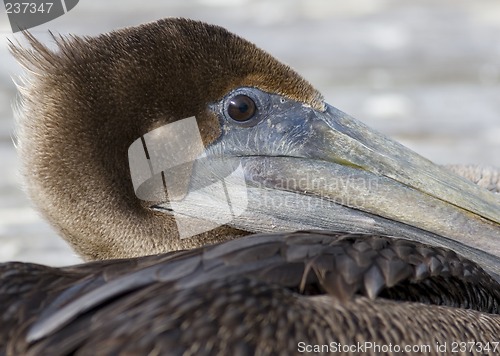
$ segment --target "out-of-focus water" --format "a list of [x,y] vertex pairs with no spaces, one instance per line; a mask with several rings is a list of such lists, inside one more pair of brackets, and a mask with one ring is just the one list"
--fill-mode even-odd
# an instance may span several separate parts
[[[322,91],[328,102],[382,132],[394,138],[437,163],[475,163],[500,165],[500,2],[496,0],[422,0],[418,1],[380,0],[333,1],[325,0],[197,0],[183,1],[81,0],[76,8],[64,16],[31,30],[36,36],[49,41],[47,31],[91,35],[165,17],[187,17],[221,25],[254,42],[294,68]],[[10,77],[20,74],[20,69],[8,53],[7,40],[21,37],[12,35],[3,7],[0,16],[0,153],[2,168],[0,172],[0,261],[18,260],[60,265],[78,262],[78,258],[36,213],[23,193],[20,179],[17,173],[18,162],[12,141],[14,122],[11,106],[17,93]]]

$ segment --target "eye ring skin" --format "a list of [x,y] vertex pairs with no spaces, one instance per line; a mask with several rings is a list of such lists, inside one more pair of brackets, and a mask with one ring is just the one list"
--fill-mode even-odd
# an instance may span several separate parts
[[[247,87],[243,87],[235,90],[228,94],[221,102],[223,115],[227,123],[245,127],[249,127],[254,126],[268,116],[269,106],[269,94],[256,88]],[[255,105],[255,111],[249,119],[241,121],[233,119],[228,109],[234,99],[243,96],[248,97]]]

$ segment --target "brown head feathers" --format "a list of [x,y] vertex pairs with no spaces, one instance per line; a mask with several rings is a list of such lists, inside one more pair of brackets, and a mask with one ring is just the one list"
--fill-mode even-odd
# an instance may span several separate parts
[[30,48],[11,47],[12,52],[29,73],[21,90],[21,112],[19,120],[18,143],[28,193],[42,212],[81,255],[88,259],[135,256],[197,246],[204,243],[221,241],[241,235],[240,231],[223,227],[194,240],[181,240],[172,237],[175,224],[165,216],[149,211],[133,194],[126,151],[133,141],[152,129],[178,119],[196,116],[203,140],[208,143],[219,136],[217,120],[207,112],[207,105],[219,99],[237,87],[248,86],[285,96],[321,110],[324,104],[321,96],[315,89],[292,70],[252,44],[220,27],[184,19],[165,19],[156,22],[119,30],[95,37],[54,37],[58,49],[54,52],[27,33]]

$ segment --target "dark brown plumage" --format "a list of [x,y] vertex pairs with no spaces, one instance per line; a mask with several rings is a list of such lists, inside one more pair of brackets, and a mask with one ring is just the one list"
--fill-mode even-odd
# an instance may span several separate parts
[[[270,158],[289,158],[280,162],[313,160],[307,168],[314,172],[328,171],[322,162],[339,165],[338,173],[362,172],[366,178],[372,168],[384,189],[369,192],[383,192],[387,186],[406,193],[407,200],[426,183],[417,176],[417,186],[405,183],[407,172],[392,174],[400,156],[412,162],[413,168],[431,163],[412,155],[393,142],[384,147],[383,137],[360,131],[363,127],[325,104],[320,94],[296,73],[250,43],[218,27],[184,19],[168,19],[91,38],[57,38],[58,52],[52,52],[28,34],[31,50],[13,46],[11,51],[32,73],[22,89],[22,110],[19,126],[19,149],[28,192],[43,214],[86,260],[100,260],[63,269],[15,262],[0,265],[0,355],[77,354],[300,354],[300,345],[354,344],[369,341],[384,345],[429,345],[433,354],[437,343],[456,341],[493,342],[500,332],[500,286],[493,277],[499,266],[477,264],[448,249],[382,235],[402,230],[403,236],[460,248],[478,261],[497,261],[497,256],[485,250],[499,234],[495,197],[451,175],[449,187],[464,187],[467,199],[452,197],[449,209],[431,189],[425,199],[435,211],[452,211],[456,222],[466,221],[465,237],[470,237],[471,245],[436,233],[449,222],[412,227],[403,217],[393,222],[376,207],[346,206],[347,216],[337,205],[331,220],[355,217],[351,225],[371,234],[318,231],[240,236],[249,233],[226,225],[192,239],[179,239],[172,216],[151,208],[152,202],[142,202],[134,195],[126,153],[132,142],[154,128],[195,115],[204,144],[213,148],[229,131],[243,134],[223,143],[239,155],[266,159],[260,170],[278,171]],[[231,126],[222,120],[220,100],[241,87],[267,100],[271,109],[256,108],[265,119],[254,126]],[[326,152],[315,153],[333,139],[341,142],[341,152],[353,152],[354,161]],[[381,150],[381,167],[372,167],[355,141],[368,148],[368,155]],[[326,208],[338,203],[326,187],[321,193]],[[473,233],[482,226],[492,234],[486,245]],[[384,208],[397,203],[396,193],[381,201]],[[282,191],[304,196],[309,192],[289,186]],[[294,216],[284,215],[280,229],[286,229]],[[425,173],[440,181],[439,171],[433,168]],[[466,201],[466,207],[457,206],[456,201]],[[363,141],[367,136],[374,145]]]
[[[346,345],[375,341],[381,344],[437,344],[459,336],[464,340],[492,340],[498,336],[500,299],[500,286],[476,265],[447,250],[387,237],[320,232],[299,232],[290,234],[254,235],[222,244],[174,254],[127,260],[103,261],[59,269],[27,264],[0,267],[0,279],[15,268],[16,277],[0,288],[0,302],[9,302],[28,322],[20,329],[12,316],[3,314],[2,326],[15,332],[7,335],[11,354],[68,354],[76,350],[78,354],[130,352],[142,354],[163,350],[173,354],[192,352],[199,354],[290,354],[298,352],[298,342],[309,344],[328,344],[333,341]],[[24,340],[34,321],[38,323],[30,336],[35,341],[30,344]],[[445,317],[453,312],[454,323]]]

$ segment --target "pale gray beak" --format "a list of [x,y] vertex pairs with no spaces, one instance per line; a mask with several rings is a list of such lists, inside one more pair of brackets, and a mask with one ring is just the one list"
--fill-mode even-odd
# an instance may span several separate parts
[[[493,275],[500,275],[500,196],[477,186],[422,157],[329,105],[322,112],[297,102],[249,88],[248,93],[265,97],[266,105],[260,118],[250,125],[239,125],[220,115],[222,136],[206,149],[206,156],[194,165],[191,191],[227,176],[241,164],[245,174],[246,184],[238,189],[228,189],[216,199],[231,201],[234,209],[228,225],[254,232],[305,229],[327,229],[339,231],[376,233],[412,239],[422,242],[447,247],[479,263]],[[202,214],[218,215],[218,208],[200,203]],[[190,207],[183,212],[187,215],[195,214],[196,208]],[[223,100],[214,110],[221,109]]]

